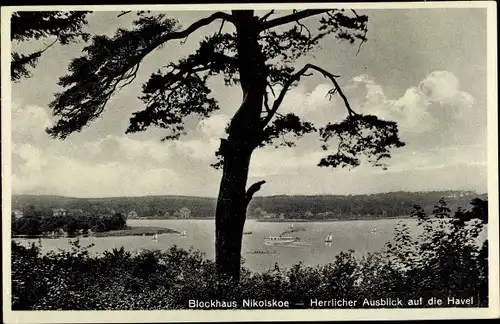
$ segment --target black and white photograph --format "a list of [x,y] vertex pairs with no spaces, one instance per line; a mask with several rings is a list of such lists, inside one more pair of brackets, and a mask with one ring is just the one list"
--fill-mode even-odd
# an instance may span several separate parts
[[51,323],[288,320],[491,318],[500,317],[498,257],[498,167],[496,3],[486,1],[425,3],[255,4],[2,7],[2,214],[4,323]]

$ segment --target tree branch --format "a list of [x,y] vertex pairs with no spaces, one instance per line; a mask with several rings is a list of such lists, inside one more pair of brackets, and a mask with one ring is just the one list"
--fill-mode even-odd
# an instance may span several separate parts
[[222,20],[221,25],[218,32],[218,35],[220,35],[224,25],[225,21],[226,20]]
[[271,111],[271,110],[268,104],[268,94],[266,90],[264,93],[264,106],[267,112],[270,113]]
[[358,49],[356,53],[356,57],[358,55],[360,51],[363,44],[363,42],[364,44],[366,40],[364,38],[360,43],[358,47]]
[[273,9],[262,17],[260,18],[260,22],[263,22],[267,20],[267,18],[273,14],[274,14],[274,9]]
[[57,37],[53,42],[46,46],[43,50],[39,51],[40,54],[42,54],[56,43],[59,39],[59,37]]
[[272,94],[275,99],[276,97],[276,95],[273,88],[272,87],[272,86],[268,81],[267,86],[269,87]]
[[234,20],[232,15],[222,12],[215,12],[215,13],[207,17],[201,19],[197,21],[192,24],[187,28],[181,31],[169,33],[159,38],[157,42],[155,42],[155,47],[156,47],[165,42],[170,40],[177,39],[187,38],[191,34],[200,28],[208,25],[212,22],[218,19],[222,19],[230,22],[234,24]]
[[338,83],[335,78],[340,77],[331,73],[315,65],[311,64],[306,64],[305,66],[293,75],[288,80],[283,86],[283,88],[277,98],[274,102],[270,112],[263,122],[263,128],[267,125],[274,115],[278,109],[282,102],[288,90],[292,84],[300,79],[305,74],[308,69],[312,69],[317,71],[321,73],[326,78],[331,80],[335,87],[334,91],[338,92],[344,102],[345,106],[348,111],[349,115],[358,115],[351,107],[346,97],[342,91]]
[[234,20],[232,15],[226,13],[220,12],[216,12],[208,17],[200,19],[192,24],[184,30],[179,32],[175,32],[166,36],[169,36],[167,40],[172,39],[178,39],[186,37],[198,29],[209,24],[217,19],[222,19],[230,22],[234,24]]
[[296,22],[301,19],[320,14],[327,12],[332,9],[324,9],[320,10],[314,9],[307,9],[309,10],[304,10],[296,12],[292,14],[281,17],[268,21],[262,23],[260,29],[262,31],[269,29],[292,22]]
[[129,11],[123,11],[118,15],[117,16],[118,18],[131,12],[131,10],[127,10]]
[[[301,23],[300,22],[298,18],[296,21],[296,22],[300,27],[300,33],[302,33],[303,28],[304,30],[305,28],[308,33],[308,36],[311,41],[312,38],[311,33],[309,29],[309,28],[306,27],[306,26]],[[294,10],[294,14],[298,13],[296,12],[298,11]]]
[[262,180],[251,185],[247,191],[246,190],[245,198],[247,206],[248,204],[252,198],[255,193],[260,190],[262,185],[267,182],[264,180]]

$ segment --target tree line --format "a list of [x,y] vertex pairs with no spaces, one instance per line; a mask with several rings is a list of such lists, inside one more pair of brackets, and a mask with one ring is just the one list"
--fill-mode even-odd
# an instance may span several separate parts
[[118,230],[126,228],[126,216],[120,213],[100,215],[96,215],[88,213],[80,213],[79,215],[71,214],[56,216],[42,212],[33,207],[29,207],[22,217],[16,217],[15,213],[12,213],[12,221],[11,226],[13,235],[37,236],[42,235],[51,235],[53,232],[55,235],[66,234],[69,236],[74,236],[78,234],[86,234],[90,231],[95,232],[104,232],[114,230]]
[[[270,215],[278,218],[282,213],[285,219],[306,219],[310,220],[333,219],[345,220],[354,219],[396,218],[410,215],[414,205],[419,205],[427,211],[431,211],[435,202],[444,196],[452,208],[464,207],[468,205],[469,200],[475,198],[487,199],[487,194],[477,194],[473,192],[451,191],[437,191],[435,192],[403,192],[383,193],[367,195],[329,195],[307,196],[283,196],[255,197],[248,207],[248,215],[252,218],[263,218]],[[81,209],[97,215],[112,210],[127,214],[131,211],[136,211],[138,218],[143,217],[164,219],[175,218],[212,218],[215,213],[216,200],[214,198],[162,196],[137,197],[97,198],[75,198],[52,196],[34,196],[14,195],[13,200],[13,209],[26,209],[29,205],[34,206],[38,209],[49,211],[53,208]]]

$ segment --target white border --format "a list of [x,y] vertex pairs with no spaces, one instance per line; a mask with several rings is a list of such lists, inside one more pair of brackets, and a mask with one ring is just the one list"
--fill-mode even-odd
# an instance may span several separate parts
[[497,61],[496,2],[492,1],[442,1],[444,2],[396,3],[335,3],[251,4],[134,5],[72,6],[50,6],[50,10],[81,10],[104,11],[135,10],[203,11],[241,9],[267,10],[265,9],[335,8],[344,7],[356,9],[466,8],[487,8],[487,29],[488,43],[487,56],[488,156],[488,190],[490,219],[488,227],[489,253],[489,276],[490,304],[489,308],[449,309],[362,309],[350,310],[344,309],[326,310],[231,310],[131,311],[11,311],[10,293],[11,267],[10,256],[11,244],[10,221],[11,205],[11,141],[10,122],[11,118],[10,45],[10,15],[13,10],[34,11],[47,10],[42,6],[2,7],[1,12],[2,53],[1,100],[3,104],[1,112],[2,128],[1,140],[2,148],[2,191],[3,285],[3,318],[5,323],[63,323],[174,322],[256,321],[271,320],[277,321],[352,320],[383,319],[387,320],[402,319],[448,319],[471,318],[500,318],[498,291],[500,286],[498,260],[499,253],[498,220],[498,175],[497,74]]

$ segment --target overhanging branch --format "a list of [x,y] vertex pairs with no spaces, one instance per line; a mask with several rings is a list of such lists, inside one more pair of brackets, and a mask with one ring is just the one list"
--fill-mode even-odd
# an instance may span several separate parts
[[320,10],[316,9],[309,9],[307,10],[297,11],[292,14],[273,19],[272,20],[266,21],[261,24],[260,31],[263,31],[269,29],[292,22],[296,22],[301,19],[313,16],[320,14],[325,13],[332,9],[324,9]]
[[232,15],[222,12],[216,12],[208,17],[200,19],[192,24],[187,28],[181,31],[167,34],[159,39],[160,44],[166,41],[174,39],[181,39],[186,37],[200,28],[208,25],[215,20],[220,19],[224,19],[222,20],[228,21],[234,24],[234,20]]
[[330,79],[335,86],[334,90],[340,95],[343,100],[349,115],[358,115],[351,107],[346,96],[344,94],[335,78],[339,77],[315,65],[311,64],[306,64],[305,66],[293,75],[284,83],[283,88],[277,98],[274,102],[271,110],[264,120],[262,126],[265,127],[276,113],[285,97],[286,93],[292,84],[297,81],[303,76],[306,75],[307,70],[311,69],[315,70],[319,72],[326,78]]

